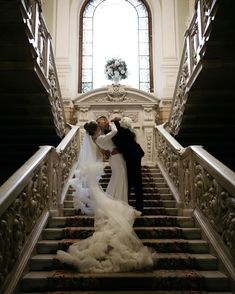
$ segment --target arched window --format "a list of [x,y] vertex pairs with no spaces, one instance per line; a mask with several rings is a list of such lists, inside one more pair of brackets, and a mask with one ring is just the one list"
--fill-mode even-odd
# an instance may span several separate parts
[[80,17],[80,34],[79,39],[80,43],[79,50],[79,82],[78,87],[79,92],[85,93],[95,88],[100,87],[109,83],[104,74],[104,69],[106,61],[114,57],[120,58],[126,61],[129,73],[127,78],[125,84],[138,88],[147,92],[153,92],[152,61],[152,42],[151,15],[148,5],[142,0],[86,0],[82,7]]

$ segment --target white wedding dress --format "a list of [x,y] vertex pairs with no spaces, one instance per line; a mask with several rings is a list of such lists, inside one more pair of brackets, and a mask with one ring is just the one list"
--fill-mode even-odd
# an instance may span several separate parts
[[[128,188],[127,173],[126,164],[122,154],[118,153],[114,155],[111,155],[109,159],[109,163],[111,168],[112,174],[106,190],[106,193],[110,195],[113,199],[124,201],[127,203],[128,201]],[[99,147],[105,150],[109,150],[111,152],[115,147],[114,143],[113,143],[112,139],[116,134],[118,130],[117,129],[115,124],[111,122],[110,126],[111,130],[108,134],[104,135],[101,135],[97,138],[96,143]]]
[[[63,263],[67,263],[76,267],[79,272],[122,272],[151,269],[153,266],[153,253],[148,247],[144,246],[133,230],[133,224],[135,220],[141,213],[128,205],[126,201],[122,201],[121,194],[115,200],[107,193],[103,191],[99,184],[99,180],[103,172],[103,162],[97,158],[97,151],[90,137],[91,136],[85,135],[81,148],[78,162],[78,166],[75,179],[71,182],[77,193],[79,189],[80,197],[78,201],[80,206],[82,205],[82,211],[87,214],[94,214],[94,224],[95,232],[91,237],[77,242],[69,247],[67,252],[61,250],[57,251],[57,258]],[[118,173],[114,182],[118,181]]]

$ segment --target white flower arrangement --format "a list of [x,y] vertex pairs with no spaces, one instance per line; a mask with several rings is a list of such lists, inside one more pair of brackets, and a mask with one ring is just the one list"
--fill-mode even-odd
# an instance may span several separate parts
[[119,58],[113,58],[109,60],[108,60],[105,66],[105,74],[108,80],[113,80],[116,78],[122,80],[122,79],[126,79],[128,74],[126,62]]
[[120,126],[126,129],[133,130],[133,126],[132,125],[133,122],[131,118],[129,117],[123,117],[120,121]]

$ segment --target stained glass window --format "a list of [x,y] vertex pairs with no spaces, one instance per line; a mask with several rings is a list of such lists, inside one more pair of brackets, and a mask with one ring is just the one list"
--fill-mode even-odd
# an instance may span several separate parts
[[[104,67],[105,65],[104,56],[108,59],[115,57],[122,58],[127,64],[130,74],[124,84],[136,87],[147,92],[154,91],[151,83],[152,77],[150,56],[150,52],[152,44],[150,42],[151,18],[149,10],[143,0],[91,0],[86,2],[81,12],[81,24],[80,39],[82,43],[80,54],[80,65],[79,92],[87,92],[95,88],[103,86],[102,82],[108,84],[109,81],[104,82],[104,77],[100,78],[104,73]],[[99,46],[101,42],[103,47]],[[106,30],[109,26],[110,30]]]

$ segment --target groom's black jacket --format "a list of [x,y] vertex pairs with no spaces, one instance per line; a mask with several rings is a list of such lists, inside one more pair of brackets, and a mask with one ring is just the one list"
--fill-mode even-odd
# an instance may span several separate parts
[[124,159],[127,161],[137,160],[141,159],[144,155],[144,152],[140,145],[136,142],[134,133],[128,129],[121,127],[119,122],[117,121],[114,122],[118,130],[117,134],[113,137],[113,141],[119,152],[123,154]]
[[128,179],[128,194],[130,200],[130,193],[132,186],[136,196],[136,209],[143,212],[143,190],[142,186],[141,163],[141,159],[144,155],[144,152],[140,145],[136,142],[134,133],[128,129],[121,127],[119,122],[115,120],[115,124],[118,130],[117,134],[113,137],[113,141],[119,152],[122,153],[124,158],[126,162]]

